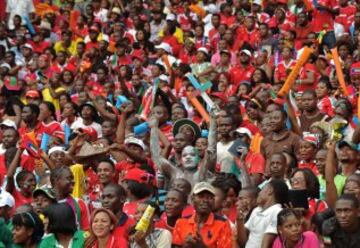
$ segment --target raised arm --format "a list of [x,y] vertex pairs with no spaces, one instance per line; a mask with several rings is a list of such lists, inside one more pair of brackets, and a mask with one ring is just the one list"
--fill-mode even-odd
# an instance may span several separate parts
[[22,154],[24,150],[23,148],[19,148],[16,153],[8,169],[7,174],[7,180],[6,191],[9,191],[7,192],[12,193],[15,188],[14,179],[14,175],[16,170],[20,163],[20,159]]
[[334,178],[336,174],[336,155],[335,148],[336,144],[334,141],[330,141],[327,145],[328,149],[325,167],[325,171],[326,189],[326,201],[329,206],[329,207],[334,208],[336,200],[337,200],[337,191],[336,186],[334,182]]
[[172,166],[170,162],[160,155],[159,131],[158,128],[158,121],[156,118],[152,118],[149,122],[149,126],[151,127],[150,138],[150,150],[152,158],[154,162],[158,167],[161,172],[165,175],[170,178],[174,175],[174,171]]

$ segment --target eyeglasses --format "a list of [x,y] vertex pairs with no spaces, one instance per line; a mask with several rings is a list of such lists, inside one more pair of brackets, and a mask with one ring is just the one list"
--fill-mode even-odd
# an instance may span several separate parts
[[299,183],[304,182],[304,179],[300,178],[299,178],[294,177],[290,179],[290,181],[292,184],[295,183]]

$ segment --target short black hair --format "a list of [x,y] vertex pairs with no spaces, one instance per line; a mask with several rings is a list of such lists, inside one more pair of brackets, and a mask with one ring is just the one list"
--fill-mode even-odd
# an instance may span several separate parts
[[19,186],[20,184],[23,180],[24,180],[26,176],[30,174],[34,176],[35,178],[35,175],[31,172],[27,170],[23,170],[19,172],[16,176],[16,182]]
[[44,233],[44,227],[43,223],[37,214],[33,211],[29,211],[27,212],[15,214],[12,220],[12,224],[15,226],[24,226],[28,228],[32,228],[33,232],[31,236],[31,242],[32,244],[36,244],[40,243],[41,240]]
[[54,233],[55,235],[59,233],[64,234],[69,234],[73,235],[77,230],[76,219],[75,214],[72,208],[69,204],[65,203],[58,203],[50,205],[44,212],[44,215],[48,218],[49,222],[48,226],[48,230],[50,233]]
[[98,161],[98,165],[101,163],[106,163],[110,164],[113,170],[115,170],[115,165],[113,161],[108,158],[103,158]]
[[128,189],[132,195],[139,199],[143,199],[146,197],[150,196],[153,192],[153,188],[146,184],[143,184],[133,180],[127,180],[127,183]]
[[358,209],[360,205],[359,202],[358,198],[353,194],[344,194],[340,196],[337,201],[343,200],[350,201],[352,203],[352,207]]
[[126,195],[127,195],[125,190],[121,185],[113,183],[109,183],[111,184],[106,185],[105,188],[111,188],[115,190],[116,196],[117,194],[120,198],[122,197],[126,197]]
[[284,181],[285,180],[279,179],[272,179],[269,183],[269,184],[272,188],[274,193],[274,197],[276,202],[283,205],[287,203],[288,203],[288,187]]
[[225,196],[231,188],[233,189],[236,195],[238,195],[238,194],[241,189],[241,183],[234,174],[230,173],[220,173],[220,174],[216,176],[215,180],[212,182],[212,186],[213,186],[222,190],[224,192]]

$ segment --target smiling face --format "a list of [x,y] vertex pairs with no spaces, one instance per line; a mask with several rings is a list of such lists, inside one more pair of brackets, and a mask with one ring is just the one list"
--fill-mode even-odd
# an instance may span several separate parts
[[180,217],[183,209],[184,209],[185,204],[181,195],[181,192],[176,190],[171,190],[167,193],[164,204],[166,215],[169,217]]
[[94,234],[97,238],[103,238],[108,236],[111,232],[114,227],[115,226],[111,223],[111,219],[109,215],[105,212],[98,212],[94,217],[91,228]]
[[102,161],[104,162],[100,162],[97,169],[97,173],[99,180],[102,185],[106,185],[112,182],[114,175],[115,171],[114,170],[113,164],[112,166],[109,162]]
[[183,149],[181,157],[181,162],[184,168],[187,169],[192,169],[197,167],[199,161],[199,157],[197,151],[195,150],[197,149],[192,146],[187,146]]
[[207,191],[204,191],[197,194],[192,197],[194,207],[197,213],[204,215],[209,214],[212,210],[214,207],[215,202],[215,198],[213,194]]

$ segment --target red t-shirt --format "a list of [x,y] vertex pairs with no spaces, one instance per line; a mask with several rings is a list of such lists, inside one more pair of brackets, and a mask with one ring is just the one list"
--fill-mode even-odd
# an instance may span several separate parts
[[[312,23],[314,28],[314,32],[321,32],[322,30],[331,31],[333,30],[334,23],[334,19],[332,14],[327,11],[321,10],[319,10],[314,7],[313,10],[313,14]],[[338,4],[336,0],[317,0],[318,4],[329,7],[330,8],[335,9],[339,8]]]
[[243,81],[250,81],[251,76],[255,69],[253,66],[249,65],[246,67],[244,67],[240,65],[235,65],[237,66],[232,67],[229,72],[230,73],[231,81],[233,84],[238,85]]
[[20,206],[24,205],[25,204],[31,204],[32,202],[32,196],[28,197],[25,197],[25,196],[21,194],[21,192],[16,189],[14,189],[12,193],[13,196],[15,200],[15,207],[13,208],[14,210]]
[[121,237],[125,239],[126,240],[128,240],[128,233],[131,227],[132,228],[136,223],[136,221],[132,218],[127,215],[128,214],[123,213],[118,222],[117,225],[114,230],[114,235],[117,237]]

